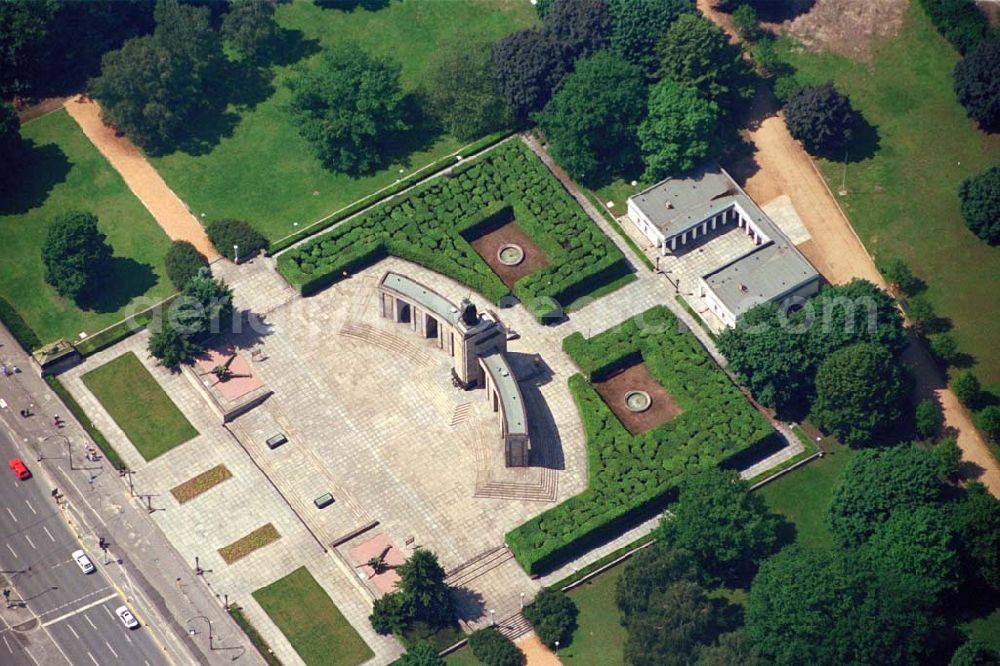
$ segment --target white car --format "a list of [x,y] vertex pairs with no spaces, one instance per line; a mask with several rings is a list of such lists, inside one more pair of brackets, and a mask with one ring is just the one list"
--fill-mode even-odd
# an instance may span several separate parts
[[114,612],[128,629],[133,629],[138,627],[139,623],[127,607],[124,605],[119,607]]
[[85,574],[89,574],[95,571],[95,567],[83,550],[78,550],[73,552],[71,556],[80,568]]

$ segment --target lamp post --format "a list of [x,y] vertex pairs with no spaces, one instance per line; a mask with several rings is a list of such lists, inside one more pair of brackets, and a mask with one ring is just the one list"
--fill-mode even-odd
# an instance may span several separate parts
[[233,247],[234,251],[234,263],[238,263],[238,256],[239,258],[238,251],[238,245],[234,243]]
[[555,644],[555,651],[557,657],[558,655],[560,642],[557,639],[554,644]]
[[[210,619],[202,615],[194,616],[186,621],[188,624],[197,619],[205,620],[208,625],[208,637],[210,650],[214,650],[212,624]],[[193,627],[189,627],[189,633],[193,636],[197,633]]]
[[495,615],[495,609],[490,609],[491,626],[495,627],[496,626]]
[[523,611],[524,605],[525,597],[525,593],[521,591],[520,596],[520,606]]

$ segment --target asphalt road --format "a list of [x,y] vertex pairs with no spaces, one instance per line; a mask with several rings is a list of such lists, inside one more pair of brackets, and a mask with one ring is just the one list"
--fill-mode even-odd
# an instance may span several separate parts
[[[86,576],[71,557],[71,553],[81,547],[62,516],[43,478],[36,475],[25,481],[18,481],[6,464],[11,457],[21,457],[30,470],[37,472],[39,463],[17,452],[5,433],[0,433],[0,567],[12,584],[11,602],[22,601],[41,623],[41,630],[49,634],[68,662],[74,666],[103,666],[107,664],[121,664],[154,666],[168,663],[144,627],[128,631],[113,612],[125,603],[102,571],[102,552],[87,553],[98,570]],[[6,631],[0,641],[0,664],[33,664],[33,659],[13,640],[7,640]],[[140,616],[143,609],[132,608]]]

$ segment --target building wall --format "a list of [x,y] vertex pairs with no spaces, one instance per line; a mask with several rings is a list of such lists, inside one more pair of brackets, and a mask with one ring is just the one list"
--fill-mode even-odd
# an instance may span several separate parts
[[662,248],[664,239],[662,234],[658,230],[639,209],[630,198],[627,203],[628,205],[627,215],[629,219],[636,227],[654,246]]

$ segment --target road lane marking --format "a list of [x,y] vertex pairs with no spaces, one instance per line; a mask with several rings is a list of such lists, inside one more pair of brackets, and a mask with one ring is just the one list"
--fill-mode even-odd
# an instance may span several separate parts
[[[112,593],[103,598],[81,607],[75,610],[43,623],[42,626],[47,627],[51,625],[84,612],[90,609],[118,596],[116,593]],[[86,615],[83,616],[90,623],[92,627],[96,628]]]
[[88,651],[87,653],[89,657],[95,666],[100,666],[99,662],[95,659],[93,655]]
[[85,613],[83,616],[84,618],[92,628],[96,630],[97,628],[96,626]]
[[8,549],[14,557],[19,559],[17,554],[14,550],[10,545],[9,543],[6,545]]
[[72,625],[68,624],[67,625],[67,626],[76,639],[79,640],[80,638],[76,631],[75,630]]
[[15,515],[11,510],[9,507],[5,507],[8,513],[14,521],[14,522],[18,522],[18,520]]
[[28,500],[26,498],[25,502],[28,507],[32,512],[33,514],[37,515],[37,512]]
[[110,586],[104,586],[60,605],[38,613],[39,619],[47,615],[51,615],[57,612],[70,607],[85,600],[112,589]]
[[54,544],[55,540],[53,536],[45,526],[43,526],[43,530]]
[[13,651],[6,637],[4,635],[3,640],[3,641],[8,650],[10,654],[13,654]]
[[115,617],[107,607],[108,606],[102,606],[102,608],[108,615],[110,617],[113,619]]
[[134,643],[128,634],[124,634],[126,635],[124,636],[127,642],[131,644],[131,643]]
[[108,641],[105,641],[105,643],[108,648],[117,660],[119,656],[115,650],[112,647]]
[[28,535],[29,534],[24,534],[25,538],[29,544],[33,549],[37,549],[37,548]]

